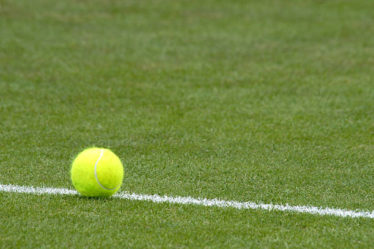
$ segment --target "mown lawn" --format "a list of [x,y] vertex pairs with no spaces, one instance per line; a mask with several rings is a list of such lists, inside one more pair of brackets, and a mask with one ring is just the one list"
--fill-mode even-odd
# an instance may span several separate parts
[[[0,184],[72,188],[69,173],[71,161],[78,152],[89,146],[108,147],[118,154],[125,166],[125,178],[122,190],[138,193],[215,198],[230,200],[368,210],[374,209],[374,2],[366,0],[294,1],[290,0],[240,1],[207,0],[203,1],[171,0],[135,1],[105,0],[0,0]],[[276,212],[239,210],[138,202],[114,199],[90,199],[73,196],[36,196],[0,192],[0,248],[288,248],[367,248],[373,246],[374,220],[343,218]]]

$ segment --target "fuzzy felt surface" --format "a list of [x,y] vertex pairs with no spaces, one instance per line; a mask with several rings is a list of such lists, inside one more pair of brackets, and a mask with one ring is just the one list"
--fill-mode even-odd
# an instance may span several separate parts
[[110,196],[119,190],[122,183],[124,173],[123,166],[120,160],[113,152],[108,149],[100,148],[88,148],[80,153],[73,162],[71,170],[71,179],[74,186],[79,193],[85,196]]

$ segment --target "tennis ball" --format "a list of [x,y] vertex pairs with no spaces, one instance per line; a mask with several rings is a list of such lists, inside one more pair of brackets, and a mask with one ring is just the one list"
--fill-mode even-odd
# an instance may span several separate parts
[[123,179],[124,171],[123,166],[120,160],[113,152],[108,149],[102,148],[88,148],[81,152],[73,161],[71,169],[71,179],[75,188],[81,195],[90,197],[111,196],[120,189]]

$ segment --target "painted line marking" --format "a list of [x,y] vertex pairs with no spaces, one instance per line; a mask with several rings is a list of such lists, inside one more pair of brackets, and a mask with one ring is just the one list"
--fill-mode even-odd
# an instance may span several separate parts
[[[209,207],[231,208],[240,209],[262,210],[275,211],[288,212],[303,213],[317,215],[326,215],[342,217],[359,218],[367,218],[374,219],[374,211],[349,210],[343,209],[327,208],[311,206],[292,206],[287,204],[283,205],[277,204],[269,204],[250,202],[227,201],[216,199],[195,198],[189,197],[175,197],[154,195],[138,194],[125,192],[121,192],[114,195],[113,198],[142,201],[147,201],[157,203],[164,203],[188,205],[197,205]],[[24,186],[10,185],[0,185],[0,192],[33,194],[40,195],[46,194],[55,195],[79,195],[75,190],[73,190],[62,188],[52,188]]]

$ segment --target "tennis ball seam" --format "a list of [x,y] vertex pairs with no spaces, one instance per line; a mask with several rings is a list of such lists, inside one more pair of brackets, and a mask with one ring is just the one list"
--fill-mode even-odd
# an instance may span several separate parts
[[113,190],[114,190],[119,187],[119,185],[113,188],[108,188],[103,186],[100,182],[97,175],[97,169],[99,161],[100,161],[104,154],[105,149],[100,149],[100,153],[99,157],[96,162],[94,168],[94,173],[96,181],[100,187],[106,190],[112,191]]

